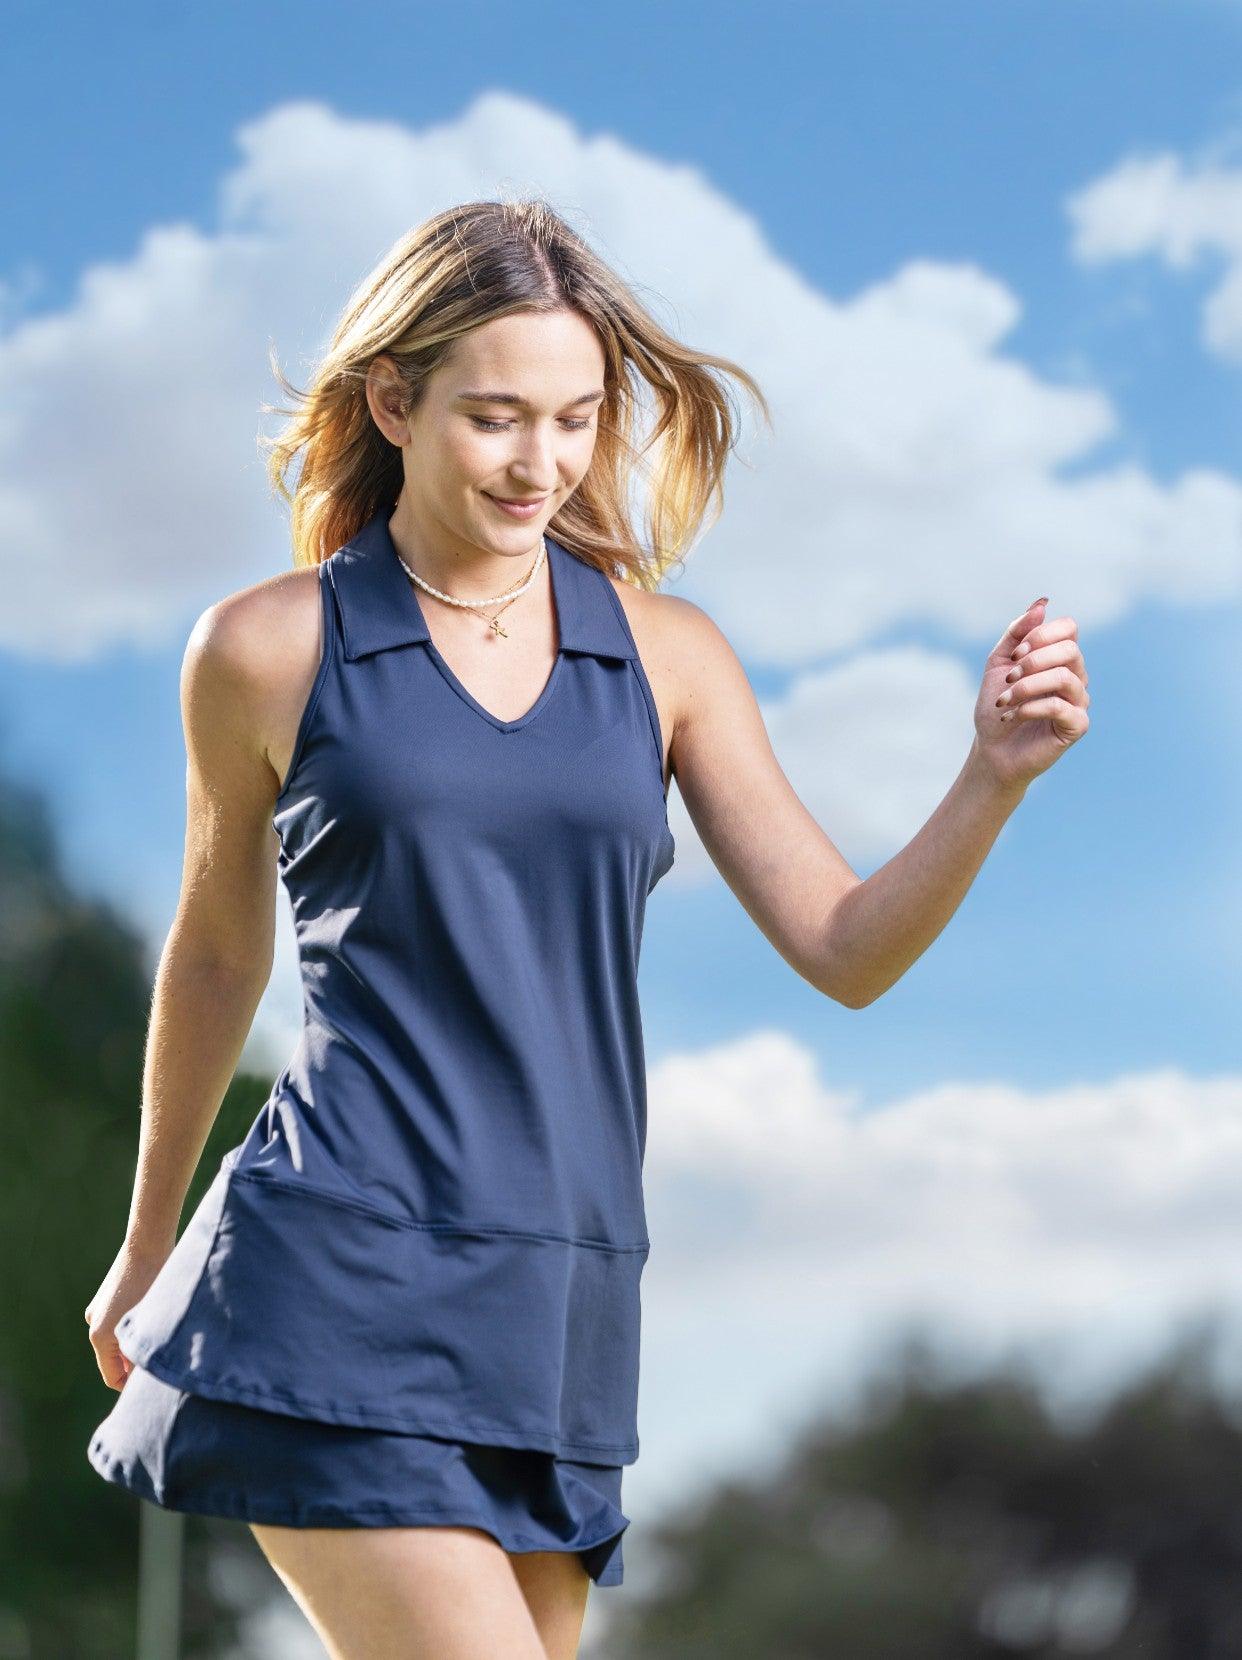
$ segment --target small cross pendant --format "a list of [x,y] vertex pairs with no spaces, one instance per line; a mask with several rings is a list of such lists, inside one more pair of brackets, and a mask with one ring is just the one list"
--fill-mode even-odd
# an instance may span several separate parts
[[493,632],[498,635],[502,635],[508,637],[507,632],[499,623],[498,618],[491,618],[490,625]]

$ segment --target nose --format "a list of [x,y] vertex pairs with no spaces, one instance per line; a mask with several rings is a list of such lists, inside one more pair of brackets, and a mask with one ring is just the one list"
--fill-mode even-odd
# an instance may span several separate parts
[[514,482],[514,496],[532,496],[548,494],[555,488],[558,475],[554,437],[541,435],[538,431],[530,431],[519,440],[518,454],[510,464],[510,475]]

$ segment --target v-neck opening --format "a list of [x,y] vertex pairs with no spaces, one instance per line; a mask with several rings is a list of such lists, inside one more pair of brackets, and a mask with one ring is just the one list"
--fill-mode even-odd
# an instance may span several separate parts
[[515,731],[533,719],[547,702],[559,677],[564,655],[559,648],[551,672],[534,704],[522,715],[512,720],[502,720],[481,704],[460,680],[435,645],[434,641],[429,638],[426,644],[433,661],[448,684],[474,711],[500,731]]
[[564,658],[561,635],[561,596],[558,592],[558,577],[555,546],[548,540],[546,559],[557,640],[557,650],[551,670],[538,696],[525,713],[511,720],[503,720],[483,705],[469,690],[444,658],[431,635],[416,586],[403,571],[409,594],[417,608],[427,633],[426,647],[437,668],[451,689],[474,711],[495,728],[503,732],[515,731],[523,727],[537,716],[549,700],[560,677]]

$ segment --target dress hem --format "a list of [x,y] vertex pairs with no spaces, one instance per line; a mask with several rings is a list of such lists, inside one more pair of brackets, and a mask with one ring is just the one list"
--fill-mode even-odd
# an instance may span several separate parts
[[[370,1527],[433,1524],[473,1527],[485,1532],[508,1552],[522,1554],[551,1550],[578,1553],[590,1553],[619,1538],[630,1525],[630,1517],[595,1540],[575,1545],[558,1545],[517,1532],[504,1537],[484,1517],[456,1509],[408,1509],[386,1504],[302,1505],[292,1520],[288,1507],[265,1506],[228,1489],[193,1500],[186,1499],[169,1500],[149,1477],[127,1476],[120,1461],[112,1458],[94,1439],[87,1449],[88,1462],[107,1482],[163,1509],[275,1526]],[[590,1576],[599,1585],[622,1584],[620,1574],[606,1565],[598,1576]]]

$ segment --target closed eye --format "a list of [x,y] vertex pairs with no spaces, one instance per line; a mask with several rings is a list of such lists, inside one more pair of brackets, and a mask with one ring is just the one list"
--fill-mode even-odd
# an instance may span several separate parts
[[[514,423],[507,421],[500,421],[471,415],[469,418],[474,422],[479,429],[491,432],[496,432],[507,429]],[[565,418],[562,424],[569,430],[580,430],[590,426],[590,418],[578,419]]]

